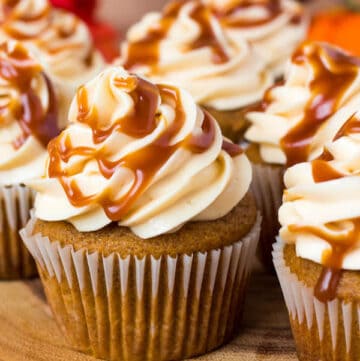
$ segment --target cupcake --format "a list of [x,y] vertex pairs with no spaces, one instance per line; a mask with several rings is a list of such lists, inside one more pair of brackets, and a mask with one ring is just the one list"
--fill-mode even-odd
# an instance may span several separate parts
[[[160,13],[155,12],[147,14],[140,22],[131,27],[121,48],[120,64],[130,71],[141,74],[156,82],[171,82],[190,91],[197,103],[206,108],[217,120],[225,136],[235,141],[240,139],[246,127],[246,122],[244,116],[244,107],[254,104],[260,100],[266,88],[273,84],[275,75],[270,66],[269,59],[263,57],[253,44],[249,42],[246,36],[238,36],[242,32],[234,31],[226,25],[228,21],[227,16],[220,16],[218,10],[206,1],[196,0],[189,1],[173,1]],[[242,28],[248,31],[248,35],[259,30],[255,24],[250,25]],[[244,8],[242,4],[231,7],[230,12],[235,15]],[[273,34],[269,32],[268,37],[268,44],[272,41]],[[254,10],[264,14],[259,4]],[[297,47],[295,42],[288,50]],[[266,30],[261,27],[262,37]]]
[[359,314],[360,300],[359,286],[360,282],[359,266],[360,216],[359,196],[360,182],[360,113],[356,113],[348,119],[344,116],[334,121],[328,133],[333,139],[326,147],[322,155],[311,162],[301,163],[289,168],[285,174],[286,190],[284,194],[284,202],[279,211],[279,219],[281,224],[280,239],[274,246],[274,262],[289,312],[292,329],[296,344],[299,361],[332,360],[358,360],[360,356]]
[[33,192],[25,186],[24,182],[43,175],[45,167],[46,149],[49,140],[60,133],[57,122],[57,103],[52,84],[40,65],[20,43],[9,41],[0,45],[0,188],[1,209],[0,250],[0,279],[13,279],[30,277],[36,275],[36,268],[32,258],[24,246],[18,233],[25,225],[29,219],[33,201]]
[[248,192],[251,179],[251,165],[240,147],[224,139],[214,118],[199,108],[187,92],[169,84],[154,84],[134,75],[129,75],[122,67],[111,67],[79,89],[69,111],[69,125],[48,147],[47,177],[27,183],[37,192],[34,217],[22,232],[24,242],[36,260],[47,297],[59,325],[72,347],[96,357],[112,360],[175,360],[202,354],[219,346],[228,340],[239,326],[248,276],[260,229],[254,200]]
[[104,66],[104,62],[99,52],[94,47],[90,32],[84,22],[70,12],[54,8],[47,0],[19,0],[15,1],[2,1],[0,8],[0,42],[12,39],[21,41],[34,55],[42,65],[54,85],[60,112],[59,116],[60,124],[65,126],[67,119],[67,111],[78,87],[98,74]]
[[263,211],[263,222],[262,233],[260,237],[260,252],[262,260],[267,267],[271,268],[271,252],[272,244],[279,228],[276,215],[281,202],[283,187],[283,173],[285,169],[294,164],[314,159],[322,153],[324,144],[330,140],[326,135],[326,127],[339,117],[348,117],[359,109],[360,99],[360,59],[351,56],[325,43],[314,43],[308,42],[301,45],[293,55],[286,72],[285,79],[283,83],[269,89],[265,94],[260,107],[255,111],[248,112],[247,117],[251,124],[244,137],[251,143],[247,153],[253,164],[254,178],[252,187],[258,206]]

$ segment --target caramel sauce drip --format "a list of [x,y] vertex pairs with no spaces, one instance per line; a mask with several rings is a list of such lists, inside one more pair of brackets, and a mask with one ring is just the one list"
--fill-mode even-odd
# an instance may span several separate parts
[[334,168],[329,164],[327,160],[319,159],[315,159],[317,160],[312,161],[312,172],[313,178],[316,183],[320,182],[324,182],[337,179],[345,177],[343,176],[345,175]]
[[313,70],[314,74],[313,79],[310,83],[311,97],[306,107],[302,120],[285,135],[281,140],[280,144],[287,158],[287,165],[290,166],[303,161],[307,160],[310,149],[310,145],[313,138],[317,131],[327,119],[336,112],[344,95],[358,74],[358,68],[360,65],[360,59],[349,56],[332,48],[325,45],[309,45],[306,43],[291,57],[294,64],[303,65],[309,62]]
[[[230,27],[236,27],[240,28],[253,27],[260,26],[272,21],[280,15],[283,11],[281,5],[280,0],[266,0],[259,2],[255,2],[251,0],[237,0],[226,9],[222,10],[218,9],[214,9],[214,12],[223,24]],[[239,11],[248,9],[254,7],[261,7],[267,12],[267,16],[261,19],[243,18],[238,18],[235,14]],[[294,17],[295,21],[298,21],[298,16]]]
[[[21,46],[18,43],[14,48],[10,49],[6,43],[0,45],[0,76],[8,82],[10,87],[12,87],[18,91],[20,95],[20,103],[17,109],[15,109],[15,116],[22,130],[22,136],[14,141],[13,145],[17,150],[24,143],[29,136],[33,135],[46,147],[50,140],[60,133],[58,126],[57,111],[57,105],[54,91],[50,81],[42,72],[40,65],[29,58],[28,52]],[[49,97],[49,102],[48,109],[45,111],[42,106],[41,100],[35,91],[32,87],[32,80],[38,76],[42,76],[45,80]]]
[[[128,50],[125,63],[122,65],[127,69],[132,69],[137,66],[141,66],[145,65],[155,67],[159,60],[161,42],[168,34],[173,24],[178,20],[178,16],[184,5],[190,2],[189,0],[174,0],[164,10],[158,24],[150,29],[145,37],[137,41],[128,43]],[[194,1],[194,7],[190,14],[191,19],[198,23],[201,31],[199,36],[189,47],[190,51],[196,49],[206,46],[211,46],[213,53],[213,63],[223,63],[230,60],[225,50],[222,46],[216,34],[211,21],[211,12],[201,1]]]
[[347,136],[353,134],[360,133],[360,120],[355,113],[354,115],[347,120],[337,133],[334,139],[335,140],[336,140],[344,136]]
[[[145,191],[158,171],[162,168],[176,151],[182,147],[194,153],[203,153],[211,147],[215,139],[215,120],[205,111],[202,127],[202,133],[198,135],[192,135],[177,143],[171,144],[174,138],[185,124],[185,115],[178,89],[167,85],[154,85],[140,78],[130,77],[125,79],[121,78],[115,80],[115,85],[127,91],[134,101],[134,110],[126,116],[119,119],[112,125],[106,128],[101,128],[98,123],[99,116],[97,110],[89,105],[87,90],[83,87],[79,91],[77,96],[78,104],[78,121],[92,127],[94,144],[99,144],[104,142],[115,130],[136,138],[145,137],[154,131],[159,121],[158,106],[160,98],[163,103],[170,105],[174,109],[175,119],[152,143],[119,159],[110,161],[103,147],[96,149],[89,147],[82,147],[74,148],[69,137],[59,137],[50,142],[48,149],[50,154],[49,171],[49,177],[58,177],[73,207],[87,206],[90,202],[96,202],[101,205],[108,217],[113,221],[119,221],[129,212],[133,204]],[[130,190],[123,197],[115,199],[110,190],[89,196],[84,196],[76,183],[70,177],[81,172],[90,159],[95,159],[102,175],[109,180],[120,167],[130,169],[135,178]],[[67,163],[72,156],[81,156],[85,158],[83,163],[67,171],[62,170],[62,162]],[[232,147],[225,142],[224,148],[231,154],[237,154],[241,151],[236,146]]]
[[289,226],[289,230],[295,232],[304,232],[312,234],[327,241],[331,246],[331,250],[325,252],[322,256],[322,263],[324,267],[315,288],[314,295],[322,302],[330,301],[336,298],[337,290],[341,278],[342,272],[341,267],[346,254],[353,249],[360,239],[360,218],[350,220],[353,226],[351,230],[342,234],[337,233],[337,235],[329,232],[339,230],[339,223],[329,223],[324,226],[330,231],[328,231],[311,226]]

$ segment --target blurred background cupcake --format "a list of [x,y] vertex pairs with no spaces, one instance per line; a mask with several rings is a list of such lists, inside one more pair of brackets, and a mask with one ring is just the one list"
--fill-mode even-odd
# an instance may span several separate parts
[[28,182],[36,192],[35,216],[22,233],[24,241],[36,260],[48,300],[52,307],[56,320],[74,348],[101,358],[112,360],[172,360],[186,358],[212,350],[230,339],[239,325],[248,277],[260,230],[260,223],[253,198],[248,192],[252,173],[250,163],[240,147],[225,140],[214,118],[199,108],[187,92],[171,85],[156,85],[126,72],[122,67],[111,67],[79,89],[70,109],[68,127],[50,144],[46,178]]
[[39,62],[33,58],[23,46],[17,42],[9,41],[0,45],[0,196],[1,201],[0,258],[0,279],[10,279],[34,276],[36,272],[35,264],[21,241],[18,232],[28,221],[33,202],[33,192],[22,184],[29,180],[43,175],[45,167],[46,147],[50,139],[59,134],[58,117],[58,106],[53,86]]
[[78,86],[92,78],[102,70],[105,64],[101,55],[94,47],[90,33],[85,23],[75,15],[62,9],[53,8],[48,0],[20,0],[16,1],[3,1],[0,7],[0,42],[10,39],[18,40],[31,51],[41,64],[53,83],[59,107],[59,120],[61,125],[65,126],[69,106]]
[[333,120],[332,125],[326,130],[332,142],[328,143],[322,155],[313,161],[296,165],[288,169],[285,175],[284,203],[279,210],[279,219],[281,224],[280,239],[274,246],[274,262],[288,309],[299,360],[358,360],[360,356],[359,316],[360,288],[359,260],[360,254],[359,242],[360,230],[360,176],[360,114],[356,113],[348,118],[344,115]]
[[262,102],[257,110],[247,113],[247,117],[251,124],[244,136],[250,143],[247,153],[253,164],[254,176],[252,189],[256,198],[257,203],[263,214],[263,224],[260,245],[261,256],[264,264],[271,268],[271,254],[272,244],[279,228],[277,217],[277,212],[281,202],[283,186],[283,173],[286,168],[297,163],[314,159],[322,153],[324,144],[329,140],[326,136],[326,128],[339,117],[351,115],[360,108],[360,60],[345,53],[339,49],[324,43],[306,42],[297,49],[291,59],[283,82],[269,89],[265,94]]
[[[157,82],[168,81],[183,87],[190,91],[197,102],[208,110],[218,121],[225,136],[235,141],[239,140],[245,129],[246,123],[243,113],[243,108],[259,101],[266,88],[273,84],[276,77],[282,74],[282,64],[304,36],[305,25],[300,6],[291,1],[292,6],[285,6],[283,2],[276,3],[274,10],[271,2],[248,2],[238,1],[219,4],[215,1],[172,1],[162,11],[149,13],[139,22],[131,27],[126,36],[126,41],[122,44],[120,63],[129,71],[141,74]],[[277,54],[270,57],[259,50],[266,48],[266,53]],[[280,52],[280,43],[286,50]]]

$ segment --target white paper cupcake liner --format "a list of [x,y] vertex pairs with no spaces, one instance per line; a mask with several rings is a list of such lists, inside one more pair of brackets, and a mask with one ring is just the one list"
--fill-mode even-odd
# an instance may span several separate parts
[[85,249],[76,250],[71,246],[62,247],[60,243],[52,241],[40,234],[33,235],[34,217],[21,232],[24,242],[36,260],[48,299],[58,323],[73,347],[96,357],[112,360],[134,361],[141,360],[176,360],[204,353],[219,346],[232,336],[240,321],[246,285],[257,245],[260,229],[260,215],[256,223],[247,236],[232,245],[202,253],[180,254],[176,257],[166,256],[157,259],[150,255],[141,259],[130,255],[123,260],[116,252],[106,257],[97,252],[90,253]]
[[30,210],[33,204],[34,194],[30,189],[22,185],[14,185],[10,186],[0,186],[0,200],[1,204],[0,209],[0,279],[14,279],[31,277],[37,274],[35,264],[30,254],[24,246],[19,234],[19,230],[25,226],[30,217]]
[[340,299],[336,299],[325,303],[319,301],[314,295],[314,289],[307,286],[286,266],[283,253],[284,243],[279,239],[273,246],[273,259],[275,268],[280,284],[288,311],[295,341],[297,346],[298,356],[300,360],[321,360],[325,361],[330,360],[360,360],[360,350],[358,346],[360,342],[360,304],[357,302],[346,302]]
[[251,186],[251,190],[256,201],[257,206],[263,217],[260,236],[258,256],[262,265],[263,265],[269,270],[273,269],[272,258],[271,254],[273,242],[279,231],[278,210],[282,203],[283,187],[283,175],[284,169],[281,167],[276,167],[264,164],[253,164],[253,180]]

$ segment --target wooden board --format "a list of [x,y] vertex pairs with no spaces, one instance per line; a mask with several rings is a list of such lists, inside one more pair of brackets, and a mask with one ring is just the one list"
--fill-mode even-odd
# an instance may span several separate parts
[[[0,282],[0,361],[89,361],[94,359],[69,349],[63,337],[57,328],[43,294],[40,282],[36,280],[24,282]],[[288,317],[277,281],[274,276],[262,275],[257,275],[252,278],[245,311],[245,316],[241,333],[228,345],[210,354],[201,357],[196,360],[205,361],[249,361],[253,360],[286,361],[296,360],[294,345],[289,327]]]

